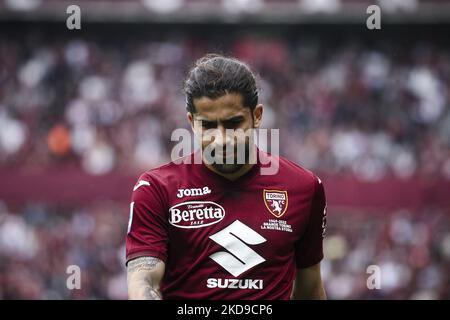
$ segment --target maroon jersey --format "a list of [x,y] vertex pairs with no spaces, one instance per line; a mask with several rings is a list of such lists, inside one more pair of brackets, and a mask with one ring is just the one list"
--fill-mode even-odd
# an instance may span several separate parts
[[[161,285],[163,299],[289,299],[297,268],[305,268],[319,263],[323,259],[322,242],[325,230],[326,204],[323,184],[313,173],[283,158],[259,151],[258,162],[247,173],[234,181],[230,181],[208,169],[204,164],[180,164],[170,163],[142,174],[134,188],[132,199],[126,244],[127,261],[140,256],[150,256],[158,258],[166,263],[166,270]],[[270,158],[279,160],[279,169],[276,175],[261,175],[261,169]]]

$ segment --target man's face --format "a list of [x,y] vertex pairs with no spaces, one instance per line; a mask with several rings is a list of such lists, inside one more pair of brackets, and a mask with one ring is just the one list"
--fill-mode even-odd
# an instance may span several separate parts
[[[188,118],[199,141],[203,151],[208,150],[212,150],[212,157],[221,158],[223,163],[213,163],[212,165],[217,171],[227,174],[237,172],[244,164],[238,160],[237,150],[245,150],[245,163],[248,159],[251,140],[248,134],[250,132],[245,130],[259,127],[262,115],[262,105],[257,105],[253,112],[249,108],[244,106],[242,96],[235,93],[230,93],[215,99],[205,97],[195,98],[193,102],[196,110],[195,114],[188,113]],[[227,152],[227,145],[229,150],[233,150],[233,152]],[[241,134],[247,131],[247,135]]]

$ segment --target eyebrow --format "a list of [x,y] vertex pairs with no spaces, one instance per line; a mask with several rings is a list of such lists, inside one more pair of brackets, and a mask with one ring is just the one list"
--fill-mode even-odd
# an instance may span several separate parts
[[236,116],[223,120],[223,122],[235,122],[244,120],[244,116],[240,115]]
[[[230,118],[222,120],[218,120],[221,122],[226,122],[224,123],[231,122],[236,122],[244,120],[244,116],[240,115],[236,116],[234,116]],[[196,120],[209,123],[217,123],[217,121],[215,120],[210,120],[197,117],[197,119]]]

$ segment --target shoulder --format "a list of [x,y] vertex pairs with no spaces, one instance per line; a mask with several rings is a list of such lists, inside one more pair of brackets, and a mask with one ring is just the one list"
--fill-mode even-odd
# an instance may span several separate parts
[[172,161],[150,169],[141,174],[139,178],[146,178],[154,180],[160,182],[178,177],[184,172],[188,171],[192,160],[192,154],[184,157],[176,159]]
[[317,175],[310,170],[290,160],[283,157],[279,157],[281,158],[282,167],[283,165],[287,171],[292,174],[296,176],[297,178],[301,178],[306,181],[310,184],[314,184],[315,185],[318,180],[318,179]]
[[132,190],[131,201],[137,206],[145,206],[154,212],[164,212],[165,208],[167,208],[170,191],[171,186],[176,185],[173,180],[180,176],[179,171],[184,164],[177,164],[173,162],[170,162],[150,169],[140,174]]
[[192,154],[187,156],[183,157],[150,169],[140,174],[135,186],[134,191],[141,185],[152,185],[154,190],[158,191],[162,195],[166,194],[166,190],[170,190],[172,186],[177,185],[178,180],[182,179],[187,176],[192,168],[191,164],[192,162]]
[[264,153],[265,162],[271,163],[276,162],[278,163],[278,175],[280,179],[288,181],[292,184],[296,184],[296,187],[309,189],[315,191],[322,182],[316,174],[310,170],[282,156],[275,155],[268,153]]

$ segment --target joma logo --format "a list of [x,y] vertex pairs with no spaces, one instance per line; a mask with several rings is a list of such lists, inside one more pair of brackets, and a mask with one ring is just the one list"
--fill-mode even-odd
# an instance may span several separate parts
[[202,188],[194,188],[182,189],[178,189],[177,197],[179,198],[186,197],[191,197],[196,196],[209,194],[211,193],[211,189],[208,187],[204,187]]

